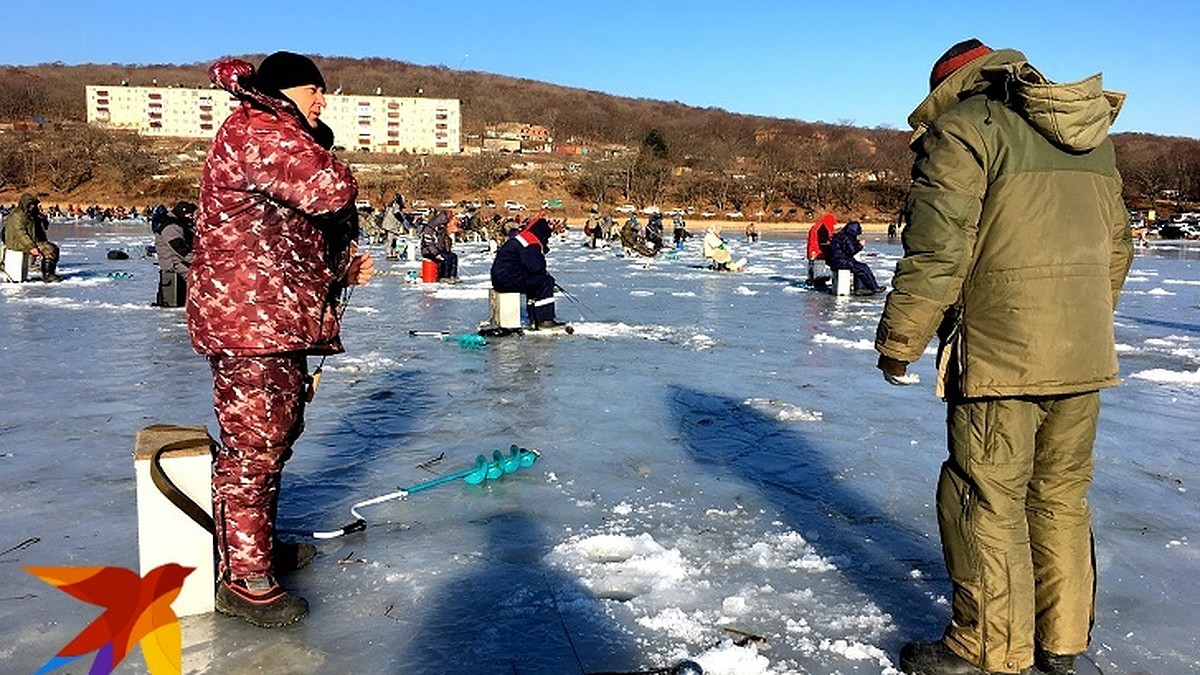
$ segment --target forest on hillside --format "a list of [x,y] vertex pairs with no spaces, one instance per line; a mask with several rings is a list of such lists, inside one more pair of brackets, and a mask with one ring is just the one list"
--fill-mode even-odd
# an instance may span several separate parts
[[[911,158],[906,130],[866,128],[746,115],[670,102],[630,98],[499,75],[418,65],[380,58],[316,58],[330,89],[345,93],[456,98],[461,101],[463,136],[480,136],[486,124],[515,121],[548,126],[557,142],[624,145],[632,151],[616,157],[583,159],[569,176],[547,172],[527,178],[540,193],[568,193],[585,202],[692,205],[775,214],[801,214],[820,209],[895,214],[906,192]],[[35,188],[69,200],[73,194],[109,191],[168,199],[194,190],[194,177],[171,160],[181,145],[86,127],[85,84],[207,87],[207,63],[179,65],[45,65],[0,68],[0,119],[12,124],[0,137],[0,191]],[[1134,208],[1178,208],[1200,201],[1200,140],[1139,134],[1114,135],[1128,203]],[[504,157],[413,158],[420,170],[376,179],[379,194],[389,189],[434,199],[497,192],[501,197],[506,180],[518,173]],[[246,59],[257,63],[263,55],[247,55]]]

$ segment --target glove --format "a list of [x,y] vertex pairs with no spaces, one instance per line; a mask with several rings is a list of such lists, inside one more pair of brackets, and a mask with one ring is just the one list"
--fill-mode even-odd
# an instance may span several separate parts
[[885,381],[894,386],[905,386],[919,383],[920,380],[918,375],[914,373],[907,373],[907,362],[902,361],[880,354],[877,364],[877,368],[882,371]]

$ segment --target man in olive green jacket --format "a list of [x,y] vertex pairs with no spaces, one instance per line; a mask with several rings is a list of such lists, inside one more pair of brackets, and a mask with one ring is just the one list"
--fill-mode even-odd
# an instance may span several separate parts
[[1042,673],[1073,673],[1075,656],[1086,650],[1094,617],[1094,560],[1086,495],[1093,473],[1092,449],[1099,406],[1099,389],[1118,384],[1112,313],[1132,259],[1131,235],[1108,128],[1125,97],[1102,89],[1099,75],[1071,84],[1052,84],[1015,50],[993,51],[975,39],[953,46],[933,67],[931,92],[910,117],[915,158],[903,250],[877,331],[878,366],[890,384],[909,384],[916,378],[905,370],[938,334],[938,394],[948,402],[948,454],[937,487],[938,518],[945,561],[954,587],[951,622],[940,642],[907,644],[901,654],[900,667],[912,675],[1024,671],[1035,663]]
[[61,277],[55,273],[59,258],[59,247],[47,239],[46,229],[47,219],[40,209],[39,200],[33,194],[25,193],[20,198],[17,206],[4,220],[4,242],[7,248],[23,251],[28,255],[40,258],[41,263],[42,281],[47,282],[60,281]]

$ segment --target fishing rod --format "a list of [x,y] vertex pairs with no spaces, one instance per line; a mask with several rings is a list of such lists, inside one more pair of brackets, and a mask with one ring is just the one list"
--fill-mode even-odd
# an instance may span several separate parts
[[320,539],[333,539],[350,533],[364,531],[368,523],[360,513],[358,509],[394,500],[406,499],[408,495],[462,479],[468,485],[479,485],[484,483],[532,466],[540,456],[540,451],[511,445],[508,454],[504,454],[498,449],[494,451],[490,460],[482,454],[478,455],[473,466],[451,473],[355,503],[350,509],[354,521],[336,530],[317,532],[313,532],[312,537]]
[[555,282],[554,286],[562,295],[570,301],[579,306],[581,310],[587,314],[592,315],[588,318],[593,321],[600,321],[595,313],[591,310],[575,296],[569,292],[557,282]]

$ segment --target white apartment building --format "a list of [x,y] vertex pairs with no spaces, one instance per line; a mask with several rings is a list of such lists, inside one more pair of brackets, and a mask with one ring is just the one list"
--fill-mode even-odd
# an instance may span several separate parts
[[[407,152],[417,154],[456,154],[461,151],[460,130],[460,100],[409,97],[329,95],[321,119],[333,130],[337,145],[346,149],[376,152]],[[193,138],[211,138],[231,111],[240,103],[221,89],[87,85],[87,122],[98,126],[133,130],[142,135]]]

